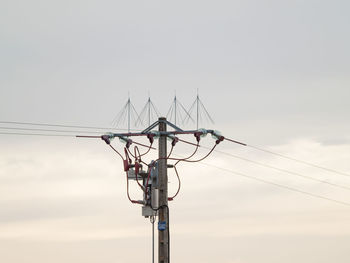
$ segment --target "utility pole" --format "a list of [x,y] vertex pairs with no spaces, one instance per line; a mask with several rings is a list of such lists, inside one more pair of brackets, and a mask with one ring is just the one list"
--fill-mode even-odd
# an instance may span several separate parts
[[[169,263],[169,252],[168,250],[169,240],[168,230],[169,232],[168,211],[167,207],[168,203],[168,187],[167,164],[167,135],[161,135],[159,139],[159,157],[158,176],[159,198],[159,208],[158,243],[158,249],[159,263]],[[166,118],[162,117],[159,120],[159,132],[166,132],[167,129]],[[165,229],[163,230],[160,226],[165,224]]]
[[[217,140],[213,147],[205,157],[194,161],[198,162],[209,156],[218,144],[226,138],[212,130],[183,130],[172,123],[167,121],[166,117],[160,117],[156,122],[141,132],[131,133],[110,133],[99,136],[78,136],[76,137],[95,138],[100,138],[116,152],[121,158],[123,162],[124,170],[127,176],[127,197],[131,203],[142,205],[142,216],[147,218],[151,217],[151,224],[158,212],[158,263],[170,263],[170,234],[169,213],[168,200],[174,200],[180,189],[180,177],[179,182],[178,190],[174,196],[168,197],[168,179],[167,170],[168,168],[167,160],[177,160],[168,156],[167,149],[167,138],[172,138],[172,148],[179,141],[199,147],[200,139],[202,135],[210,134]],[[158,153],[158,159],[147,165],[144,161],[141,161],[141,155],[135,146],[134,150],[134,155],[130,152],[129,148],[132,143],[151,149],[155,138],[159,138]],[[131,197],[129,193],[129,180],[135,180],[141,188],[143,193],[143,200],[138,200]],[[125,157],[116,149],[111,144],[111,140],[116,137],[128,143],[124,146]],[[197,139],[197,144],[192,143],[178,138],[179,135],[192,134]],[[130,140],[134,136],[140,137],[143,136],[149,139],[150,144],[149,146]],[[142,169],[142,162],[148,167],[147,172]],[[176,163],[168,166],[174,168],[177,175]],[[167,131],[167,126],[175,130],[171,131]],[[134,164],[128,153],[135,159]],[[193,155],[181,160],[185,161]],[[138,178],[142,178],[142,186],[141,184]],[[158,131],[153,131],[158,125]],[[154,236],[152,233],[152,241]],[[243,143],[235,142],[241,144]]]

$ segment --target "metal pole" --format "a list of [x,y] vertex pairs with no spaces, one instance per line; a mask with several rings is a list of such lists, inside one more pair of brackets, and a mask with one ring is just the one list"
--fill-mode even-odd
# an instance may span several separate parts
[[150,114],[151,106],[151,101],[149,96],[148,105],[148,126],[152,125],[151,124],[150,118],[151,118]]
[[175,116],[175,125],[177,125],[177,114],[176,116],[177,112],[177,108],[176,105],[177,107],[176,103],[177,105],[176,96],[175,94],[174,102]]
[[196,117],[197,126],[197,131],[199,126],[198,124],[199,120],[199,96],[197,93],[197,106],[196,104],[197,108],[196,110],[197,116],[196,115],[197,119]]
[[151,216],[152,230],[152,263],[154,263],[154,258],[155,260],[154,253],[154,234],[155,234],[154,230],[155,216]]
[[[159,263],[169,263],[168,243],[169,245],[168,232],[169,228],[168,215],[168,211],[166,208],[168,204],[168,188],[167,165],[167,159],[166,161],[167,153],[167,138],[165,135],[161,135],[159,139],[159,162],[158,170],[159,202],[159,208],[160,206],[159,215],[159,224],[165,223],[166,227],[165,230],[158,230],[158,249]],[[166,131],[166,118],[162,117],[159,120],[159,131]]]
[[130,97],[128,100],[128,131],[130,134],[130,105],[131,101],[130,103]]

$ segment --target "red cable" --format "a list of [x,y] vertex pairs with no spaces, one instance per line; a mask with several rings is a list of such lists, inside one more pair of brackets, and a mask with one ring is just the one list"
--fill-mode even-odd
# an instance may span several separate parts
[[185,158],[181,159],[180,159],[173,165],[175,166],[180,162],[186,160],[187,160],[194,156],[198,150],[199,146],[199,143],[197,143],[195,151],[189,156]]
[[148,150],[152,149],[156,150],[154,149],[157,149],[150,146],[146,146],[148,145],[143,144],[133,141],[131,142],[133,143],[147,148],[147,147],[151,148]]
[[[142,204],[142,203],[136,200],[132,200],[130,197],[129,190],[129,186],[128,173],[126,170],[127,187],[126,185],[127,189],[127,196],[131,203],[135,203]],[[124,159],[122,155],[110,144],[108,144],[121,158],[123,161],[124,163]],[[126,152],[126,158],[129,159],[129,157]]]
[[107,144],[122,158],[123,162],[124,160],[124,159],[122,155],[110,144]]
[[183,160],[181,161],[190,162],[199,162],[207,158],[214,150],[218,144],[215,144],[212,149],[208,152],[209,153],[200,159],[196,160]]
[[152,148],[153,143],[152,142],[149,146],[147,151],[142,154],[141,155],[139,151],[139,157],[141,157],[147,154],[147,152],[148,154],[150,150],[154,148]]
[[130,198],[129,189],[129,185],[128,174],[126,171],[127,186],[127,196],[131,203],[143,204],[142,203],[142,202],[135,200],[134,200]]
[[[128,148],[125,147],[124,150],[126,158],[127,161],[128,159],[128,166],[129,166],[129,162],[131,163],[131,160],[129,156],[129,152],[135,159],[135,165],[137,160],[133,155],[132,155]],[[142,190],[143,188],[143,187],[138,180],[137,174],[135,172],[136,180],[137,184],[139,185]],[[127,173],[129,169],[129,167],[128,168],[128,170],[126,171]]]
[[[170,155],[173,149],[173,146],[167,158],[165,158],[163,159],[170,160],[177,160],[177,161],[174,166],[174,169],[178,179],[179,184],[178,189],[174,196],[169,198],[168,197],[168,201],[172,201],[178,194],[181,188],[181,180],[178,173],[176,166],[179,162],[183,161],[188,162],[198,162],[203,160],[209,156],[214,150],[218,144],[218,142],[214,145],[210,151],[203,157],[201,159],[195,160],[187,160],[192,157],[193,157],[198,150],[199,146],[199,142],[198,142],[195,150],[191,155],[185,158],[180,159],[176,158],[170,158]],[[157,161],[160,159],[161,159],[160,157]]]
[[[174,164],[174,168],[178,181],[179,185],[177,191],[174,196],[173,196],[169,198],[168,197],[168,201],[172,201],[178,194],[181,188],[181,180],[178,173],[176,166],[178,163],[184,160],[187,160],[193,156],[194,156],[197,151],[199,147],[199,143],[197,143],[195,151],[189,156],[180,160],[179,160]],[[170,155],[169,156],[170,158]]]
[[170,158],[171,155],[174,148],[174,144],[173,146],[172,144],[171,149],[167,157],[166,156],[166,160]]
[[178,189],[174,196],[173,196],[169,198],[168,197],[168,201],[172,201],[178,194],[181,188],[181,180],[179,176],[178,172],[175,165],[174,164],[174,168],[177,178],[178,178],[178,182],[179,184]]
[[[169,201],[172,201],[178,194],[181,188],[181,180],[178,173],[176,166],[179,162],[183,161],[188,162],[198,162],[203,160],[209,156],[214,150],[218,144],[218,140],[215,145],[213,147],[205,156],[200,159],[196,160],[187,160],[189,159],[195,155],[195,154],[198,150],[199,146],[199,142],[197,143],[195,151],[189,156],[185,158],[180,159],[176,158],[170,158],[171,155],[174,147],[174,145],[172,145],[171,149],[167,157],[165,158],[159,158],[149,166],[147,179],[145,188],[142,186],[138,180],[137,174],[135,174],[137,183],[145,193],[146,197],[146,199],[149,193],[147,193],[147,187],[149,182],[151,171],[151,169],[155,163],[161,159],[170,160],[177,160],[177,161],[174,166],[174,168],[179,184],[177,191],[173,197],[168,198]],[[141,160],[141,156],[145,155],[149,152],[152,147],[152,143],[151,143],[148,150],[143,154],[141,155],[139,150],[137,146],[135,146],[134,151],[134,156],[127,147],[124,148],[126,159],[129,162],[131,160],[129,156],[129,152],[131,156],[135,158],[135,164],[137,160],[138,161],[143,163],[147,165],[146,163]],[[131,199],[130,197],[129,190],[129,186],[128,173],[126,170],[127,188],[127,196],[130,201],[130,202],[135,203],[142,204],[142,202],[135,200]],[[113,146],[109,144],[112,149],[122,158],[122,159],[124,163],[124,159],[123,157]],[[138,155],[137,157],[137,153],[138,151]]]
[[[163,158],[159,158],[157,159],[153,162],[151,163],[156,163],[158,161],[162,159],[168,160],[173,150],[174,146],[173,144],[171,148],[171,149],[167,157]],[[150,168],[154,165],[150,166],[149,165],[149,170],[147,179],[146,184],[146,188],[147,188],[150,176],[150,172],[151,170]]]
[[[138,162],[142,162],[141,157],[141,155],[137,146],[134,147],[135,161],[135,174],[137,183],[144,192],[146,191],[144,186],[141,185],[138,179],[138,171],[136,171],[136,163]],[[137,151],[138,153],[138,159],[137,156]]]
[[187,160],[194,156],[197,151],[199,147],[199,143],[197,143],[195,151],[189,156],[180,160],[179,160],[174,164],[174,168],[176,175],[177,176],[179,185],[177,191],[173,197],[168,198],[168,201],[172,201],[178,194],[181,188],[181,180],[178,173],[176,166],[179,162]]
[[[126,148],[129,154],[135,159],[136,159],[136,156],[132,154],[132,152],[128,149],[130,148]],[[146,165],[147,166],[149,165],[140,159],[140,162]]]
[[[198,145],[196,148],[196,150],[189,157],[181,159],[177,159],[178,161],[175,163],[174,168],[176,174],[178,179],[179,184],[178,189],[174,196],[167,199],[170,201],[172,201],[178,194],[180,190],[181,186],[181,180],[178,173],[176,166],[179,162],[183,161],[188,162],[198,162],[203,160],[209,156],[214,150],[218,144],[217,142],[210,151],[205,156],[200,159],[196,160],[187,160],[190,158],[197,152],[199,144]],[[176,158],[168,158],[170,159],[174,159]]]
[[195,160],[186,160],[189,158],[178,159],[180,158],[167,158],[170,160],[174,160],[188,162],[199,162],[207,158],[214,150],[218,144],[215,144],[211,150],[203,157],[201,159]]

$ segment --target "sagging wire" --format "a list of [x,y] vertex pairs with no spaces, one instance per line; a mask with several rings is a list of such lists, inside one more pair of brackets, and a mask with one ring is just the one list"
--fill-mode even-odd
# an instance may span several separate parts
[[299,193],[317,198],[327,200],[336,203],[348,206],[350,207],[350,203],[330,198],[320,195],[309,192],[292,187],[282,184],[276,183],[272,181],[267,180],[241,173],[237,171],[235,171],[221,167],[211,164],[203,162],[201,164],[206,166],[213,167],[226,172],[257,181],[267,184],[268,184],[291,191]]
[[[176,197],[180,190],[181,186],[181,181],[175,165],[174,164],[174,168],[178,181],[178,187],[177,191],[174,196],[170,197],[168,197],[168,201],[174,201],[172,200]],[[167,136],[171,138],[172,138],[171,148],[171,149],[166,159],[168,160],[170,157],[177,142],[181,140],[178,137],[174,136],[173,137]],[[186,140],[185,142],[188,143],[188,142]],[[189,143],[189,144],[193,144],[191,143]],[[197,146],[196,148],[198,148]]]
[[[171,138],[172,138],[171,147],[171,149],[167,157],[163,158],[159,158],[154,161],[149,165],[148,166],[147,178],[146,183],[146,188],[147,188],[149,181],[151,173],[151,170],[154,166],[159,160],[163,159],[167,160],[171,158],[170,157],[175,146],[178,141],[179,141],[177,137],[173,136],[167,136]],[[149,193],[148,193],[146,189],[145,188],[145,193],[147,199]]]
[[[151,149],[156,149],[152,147],[152,146],[154,142],[154,135],[152,134],[148,134],[147,137],[149,140],[150,145],[148,147],[147,151],[141,154],[140,155],[140,151],[139,151],[137,147],[137,149],[139,154],[139,156],[140,158],[145,155],[149,153]],[[136,154],[135,155],[136,157]]]
[[[216,140],[215,144],[209,152],[203,157],[199,159],[195,160],[188,160],[195,155],[200,145],[199,145],[201,138],[207,134],[207,130],[202,129],[195,133],[194,135],[196,138],[197,142],[195,151],[188,157],[180,159],[176,158],[170,158],[170,153],[167,159],[170,160],[176,160],[177,162],[173,165],[179,184],[178,189],[174,196],[168,198],[168,201],[172,201],[178,194],[180,190],[181,186],[181,180],[179,174],[177,170],[176,165],[182,161],[187,162],[199,162],[207,158],[215,149],[218,144],[224,140],[224,137],[219,134],[218,132],[214,132],[212,135]],[[172,153],[173,146],[172,144],[172,148],[171,151]]]
[[[152,147],[152,146],[154,142],[154,134],[148,134],[147,137],[149,139],[150,145],[145,147],[148,147],[147,151],[141,154],[137,146],[136,145],[134,149],[134,153],[133,155],[129,149],[132,142],[133,144],[133,141],[129,139],[122,137],[121,138],[122,141],[125,141],[130,142],[126,144],[126,147],[129,153],[133,158],[137,159],[136,149],[137,149],[139,156],[138,154],[139,160],[139,162],[145,164],[147,167],[148,165],[147,163],[142,161],[141,158],[143,156],[147,154],[152,149],[156,149]],[[146,145],[141,145],[144,146]]]
[[286,159],[300,163],[316,168],[330,172],[336,174],[348,177],[350,177],[350,174],[339,171],[316,164],[306,161],[291,157],[280,153],[265,149],[261,147],[256,146],[244,143],[231,139],[225,137],[225,140],[238,144],[249,147],[253,149],[261,151],[267,153]]
[[170,136],[169,134],[168,138],[172,139],[171,145],[171,149],[170,149],[169,153],[166,158],[168,160],[170,157],[176,144],[179,140],[179,138],[175,136]]
[[[187,160],[194,156],[196,152],[197,152],[199,147],[199,143],[197,143],[195,150],[191,155],[185,158],[181,159],[180,159],[175,163],[173,167],[178,180],[178,188],[176,192],[172,197],[168,197],[168,201],[173,201],[174,199],[178,194],[181,188],[181,180],[179,174],[177,170],[176,165],[182,161]],[[170,158],[170,155],[169,156]]]
[[[199,142],[196,143],[198,144],[192,144],[195,145],[196,147],[193,153],[189,156],[185,158],[177,160],[173,167],[177,178],[178,180],[178,188],[176,192],[172,197],[168,197],[168,201],[173,201],[174,199],[178,194],[181,188],[181,179],[179,175],[178,171],[176,167],[176,165],[180,162],[184,160],[187,160],[194,156],[198,150],[199,146]],[[171,150],[169,156],[168,154],[168,158],[169,160],[172,152]],[[181,141],[180,139],[179,141]],[[193,143],[189,143],[191,144]],[[173,150],[173,147],[172,148]]]
[[207,158],[214,150],[217,146],[219,144],[215,144],[207,154],[201,158],[196,160],[181,159],[177,158],[168,158],[169,160],[173,160],[186,162],[190,162],[194,163],[195,162],[199,162]]
[[115,151],[122,159],[124,164],[125,159],[124,161],[124,159],[122,155],[110,144],[109,143],[110,149],[111,147],[113,151]]
[[[181,188],[181,181],[176,165],[182,161],[187,162],[199,162],[207,158],[214,150],[219,143],[225,138],[217,133],[211,133],[216,140],[215,144],[207,154],[201,158],[196,160],[188,160],[196,154],[200,145],[200,139],[208,133],[203,129],[193,134],[196,138],[197,142],[196,144],[182,140],[177,137],[173,135],[168,135],[169,138],[172,139],[170,153],[164,158],[159,158],[155,161],[148,165],[143,161],[142,161],[141,157],[149,152],[152,147],[154,141],[154,137],[158,137],[156,133],[151,133],[147,135],[151,145],[148,146],[138,143],[135,143],[149,148],[145,153],[141,154],[137,146],[134,147],[134,154],[129,149],[132,143],[134,143],[131,139],[123,137],[119,137],[122,142],[126,142],[126,146],[124,148],[125,156],[125,160],[123,157],[110,143],[111,137],[110,135],[104,135],[100,138],[105,141],[122,159],[127,178],[127,195],[130,202],[140,204],[144,202],[131,199],[129,191],[129,187],[128,172],[130,168],[132,161],[130,157],[131,155],[135,160],[135,173],[136,181],[140,188],[144,191],[146,198],[151,194],[147,192],[147,187],[151,174],[151,170],[157,162],[161,159],[171,160],[175,160],[177,162],[173,165],[178,181],[178,188],[176,192],[173,196],[168,198],[168,201],[172,201],[178,194]],[[179,141],[196,146],[194,152],[189,156],[185,158],[180,159],[176,158],[171,158],[171,155],[175,146]],[[141,163],[145,164],[148,168],[147,174],[146,187],[139,182],[138,175]]]
[[319,179],[296,172],[290,171],[286,169],[281,168],[263,163],[252,160],[239,156],[229,153],[221,151],[215,150],[215,152],[221,153],[236,159],[242,160],[257,165],[267,168],[275,170],[288,174],[293,175],[306,179],[322,183],[330,185],[334,187],[340,188],[344,189],[348,191],[350,190],[350,187],[334,183],[324,180]]
[[176,192],[172,197],[168,197],[168,201],[173,201],[176,196],[177,196],[180,191],[181,187],[181,180],[178,173],[176,166],[174,164],[174,167],[173,167],[178,180],[178,188]]
[[150,146],[137,142],[134,141],[128,138],[124,137],[119,137],[120,141],[126,143],[126,146],[128,149],[133,142],[134,144],[148,148],[147,154],[150,149],[154,149],[155,151],[155,148],[150,145]]
[[200,146],[198,142],[196,146],[196,147],[193,153],[189,156],[178,160],[174,165],[175,167],[179,162],[190,159],[191,158],[196,154]]
[[[140,167],[140,163],[139,163],[137,158],[136,156],[138,149],[136,145],[134,148],[135,155],[135,159],[134,170],[136,181],[140,188],[144,191],[144,186],[141,185],[138,179],[138,175]],[[129,163],[132,163],[132,161],[129,156],[129,149],[125,147],[124,150],[126,157],[129,161]],[[141,158],[138,159],[141,160]],[[129,166],[128,169],[129,171]]]
[[127,150],[126,152],[126,148],[124,148],[125,154],[125,160],[121,153],[114,148],[111,144],[111,139],[108,135],[104,135],[100,137],[102,138],[101,139],[105,141],[107,145],[109,145],[112,150],[118,154],[121,158],[123,162],[124,170],[126,174],[126,178],[127,184],[126,186],[127,190],[127,196],[130,202],[133,203],[142,204],[142,202],[135,200],[131,199],[129,191],[129,186],[128,173],[130,166],[131,165],[129,165],[132,161],[129,156]]
[[[125,147],[124,149],[125,155],[126,157],[124,161],[124,171],[126,172],[127,188],[127,195],[130,202],[136,204],[142,204],[142,202],[140,201],[135,200],[131,199],[129,191],[129,183],[128,172],[130,168],[130,163],[131,165],[132,161],[129,156],[127,151]],[[139,183],[137,179],[136,181]]]
[[[203,157],[197,160],[187,160],[190,158],[185,159],[171,158],[168,159],[173,160],[188,162],[199,162],[205,159],[214,151],[218,144],[224,140],[224,136],[218,135],[220,134],[213,133],[213,137],[217,138],[216,139],[216,141],[214,145],[208,153]],[[198,145],[199,144],[201,135],[202,135],[202,132],[199,132],[194,134],[197,140]]]
[[[136,155],[131,152],[129,148],[125,148],[132,157],[136,160],[137,159]],[[142,163],[146,165],[147,167],[148,165],[146,162],[142,161],[141,157],[140,159],[140,163]]]
[[139,201],[131,199],[129,192],[129,183],[128,176],[128,172],[126,172],[127,186],[127,196],[130,202],[136,204],[144,204],[140,201]]

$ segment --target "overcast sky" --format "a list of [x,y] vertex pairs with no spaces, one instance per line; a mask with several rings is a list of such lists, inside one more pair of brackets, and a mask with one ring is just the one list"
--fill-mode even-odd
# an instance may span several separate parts
[[[13,1],[1,0],[0,5],[0,121],[10,121],[103,126],[109,126],[130,96],[137,110],[141,110],[149,95],[162,114],[166,114],[175,94],[185,107],[189,108],[198,93],[216,123],[201,122],[200,126],[220,130],[225,136],[350,174],[350,103],[350,30],[349,1],[291,1],[137,1]],[[41,262],[151,262],[151,226],[148,220],[141,217],[141,207],[130,204],[125,195],[125,182],[119,157],[98,140],[79,140],[75,138],[20,136],[1,134],[0,142],[0,261],[8,263]],[[216,152],[205,162],[214,166],[197,165],[181,165],[182,189],[178,198],[170,205],[171,219],[172,260],[178,262],[273,263],[348,262],[350,245],[350,207],[266,184],[212,167],[217,166],[325,197],[350,203],[350,191],[262,167]],[[232,154],[350,188],[350,178],[228,143],[222,143],[219,149]],[[176,153],[187,154],[192,148],[179,146]],[[176,179],[170,173],[170,190],[176,190]],[[208,137],[205,144],[209,146],[214,142]],[[195,123],[183,127],[193,129]],[[0,127],[15,126],[1,123]]]

